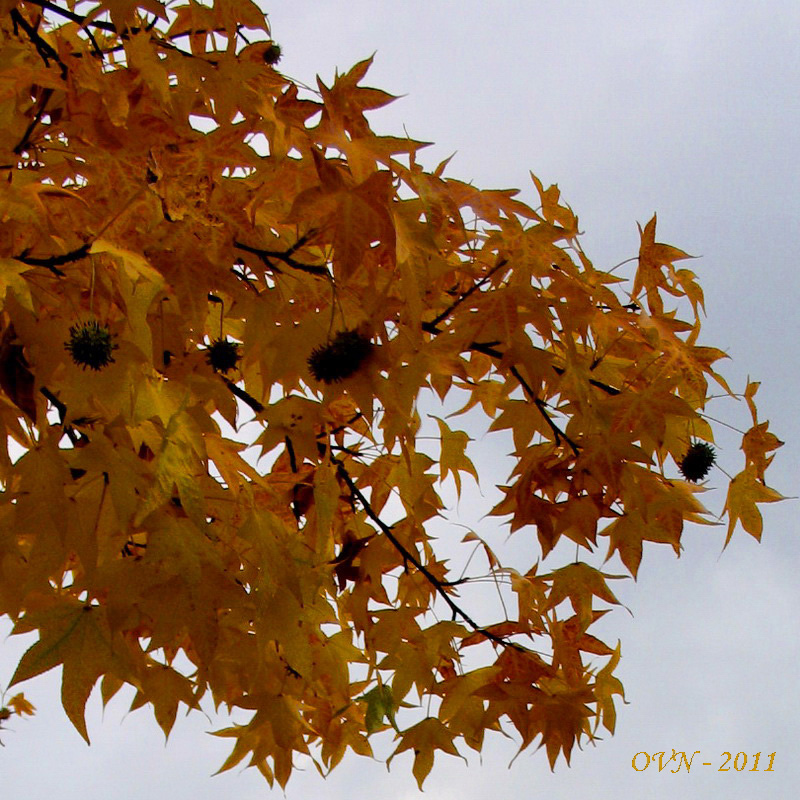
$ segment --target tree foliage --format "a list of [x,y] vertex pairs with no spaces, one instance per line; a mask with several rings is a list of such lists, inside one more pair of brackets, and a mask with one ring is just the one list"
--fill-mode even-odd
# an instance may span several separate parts
[[[396,756],[410,750],[420,786],[439,752],[480,751],[487,731],[515,728],[522,745],[543,744],[551,765],[580,742],[614,730],[619,652],[589,631],[616,601],[602,564],[616,555],[635,578],[646,542],[666,543],[679,553],[684,524],[714,522],[697,495],[716,458],[712,426],[704,412],[712,390],[733,394],[715,367],[723,352],[699,343],[703,294],[683,251],[657,241],[655,215],[641,230],[641,248],[630,275],[596,268],[581,248],[577,219],[558,192],[532,177],[541,205],[534,210],[509,191],[484,191],[419,165],[420,141],[374,134],[364,115],[392,101],[391,94],[363,85],[370,59],[312,91],[283,75],[266,17],[251,0],[64,2],[0,0],[0,388],[0,612],[39,640],[21,657],[12,685],[62,666],[64,710],[88,742],[83,708],[98,679],[104,703],[127,684],[168,734],[180,707],[197,708],[205,695],[235,715],[237,723],[216,733],[233,744],[223,771],[245,760],[284,786],[300,753],[327,773],[348,751],[371,756],[371,735],[393,728]],[[514,440],[510,475],[480,470],[483,488],[504,480],[492,513],[531,540],[527,565],[505,563],[496,552],[496,534],[460,531],[435,540],[430,527],[444,512],[440,484],[452,476],[458,494],[479,476],[457,416],[469,412],[469,425]],[[764,479],[779,441],[757,417],[752,381],[743,392],[753,420],[743,439],[744,465],[728,483],[726,545],[738,524],[758,539],[763,531],[758,505],[780,498]],[[504,604],[470,604],[472,584],[489,576]],[[575,544],[575,561],[547,571],[540,561],[565,540]],[[244,458],[245,445],[219,426],[241,427],[246,412],[258,460]],[[461,574],[447,562],[459,550],[478,555]],[[34,710],[19,693],[1,718]],[[458,412],[427,415],[435,397]]]

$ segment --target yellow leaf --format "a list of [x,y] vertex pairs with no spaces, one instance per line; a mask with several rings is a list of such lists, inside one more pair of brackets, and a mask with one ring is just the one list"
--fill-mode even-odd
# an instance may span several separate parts
[[7,701],[9,707],[18,715],[33,715],[35,712],[35,707],[25,698],[24,693],[17,693]]
[[159,288],[163,286],[164,280],[161,274],[149,264],[146,258],[140,254],[120,246],[105,238],[97,238],[91,245],[89,253],[107,253],[121,260],[123,265],[131,280],[135,280],[140,277],[144,278]]
[[596,596],[609,603],[618,604],[619,602],[606,584],[605,577],[615,578],[620,576],[606,575],[589,565],[581,562],[568,565],[553,572],[547,576],[541,576],[546,580],[552,580],[552,585],[547,604],[547,608],[554,608],[565,599],[569,598],[573,608],[585,630],[592,619],[592,597]]
[[25,652],[9,684],[14,685],[34,677],[59,665],[63,665],[62,688],[62,702],[67,715],[83,738],[89,742],[84,716],[84,708],[93,687],[99,677],[109,671],[125,674],[122,660],[113,645],[103,609],[65,598],[52,601],[39,611],[27,614],[15,628],[15,633],[38,629],[40,640]]
[[621,655],[621,645],[619,641],[611,658],[603,668],[596,674],[594,691],[598,701],[598,708],[599,712],[597,720],[598,725],[602,719],[603,725],[610,733],[614,733],[616,722],[616,712],[613,700],[613,695],[618,694],[622,696],[624,703],[624,689],[621,682],[612,674],[618,665]]
[[763,484],[765,471],[772,461],[774,456],[767,457],[766,454],[781,447],[784,443],[778,439],[775,435],[767,430],[769,423],[765,422],[755,425],[744,434],[741,447],[744,452],[748,464],[752,464],[755,470],[756,476]]
[[387,760],[387,768],[394,757],[400,753],[410,749],[414,750],[414,764],[412,770],[421,791],[425,779],[432,769],[435,750],[439,750],[463,758],[456,748],[453,742],[455,736],[439,719],[428,717],[400,734],[401,742]]
[[440,479],[443,480],[452,472],[456,487],[458,496],[461,496],[461,480],[460,471],[470,472],[478,483],[479,477],[473,463],[465,454],[467,444],[470,440],[467,434],[462,431],[452,431],[442,419],[434,417],[437,421],[440,431],[441,442],[440,469]]
[[743,471],[736,475],[730,483],[724,510],[728,514],[729,522],[725,546],[729,543],[737,523],[740,522],[745,531],[760,541],[763,525],[763,520],[757,505],[759,503],[774,502],[784,499],[782,495],[759,480],[756,466],[751,464]]
[[338,507],[341,490],[336,477],[336,468],[331,462],[325,461],[315,470],[313,479],[314,513],[316,529],[315,546],[315,554],[322,561],[329,561],[333,555],[333,521]]
[[639,227],[641,240],[638,263],[632,294],[636,300],[641,290],[645,289],[649,308],[652,314],[661,314],[664,309],[660,291],[663,290],[677,296],[684,290],[676,288],[679,283],[672,267],[674,261],[694,257],[677,248],[655,241],[656,216],[655,213],[644,228]]
[[19,302],[29,311],[33,312],[32,300],[29,286],[23,275],[31,269],[31,267],[15,259],[7,258],[0,258],[0,296],[5,296],[10,288]]
[[148,702],[152,704],[156,720],[166,736],[168,736],[174,724],[180,703],[184,703],[189,708],[199,708],[199,703],[192,690],[193,683],[174,669],[168,665],[150,661],[145,669],[140,672],[141,690],[133,702],[132,710]]

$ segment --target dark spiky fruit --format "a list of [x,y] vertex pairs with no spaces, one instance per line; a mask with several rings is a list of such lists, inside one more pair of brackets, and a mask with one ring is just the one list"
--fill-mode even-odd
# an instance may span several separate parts
[[207,361],[215,371],[218,371],[226,374],[229,370],[235,368],[241,357],[239,353],[239,345],[235,342],[226,339],[215,339],[207,349]]
[[689,481],[696,482],[705,477],[708,473],[715,460],[715,449],[705,442],[694,441],[680,463],[679,468],[683,476]]
[[275,43],[271,43],[264,52],[263,58],[266,63],[271,66],[275,66],[280,61],[282,54],[281,47]]
[[356,372],[371,353],[373,346],[368,337],[354,330],[350,331],[346,330],[340,332],[329,342],[325,345],[315,348],[308,359],[308,366],[315,379],[329,384],[343,380]]
[[63,345],[69,351],[75,364],[85,369],[87,366],[97,371],[115,361],[112,355],[113,349],[118,349],[118,345],[113,343],[110,331],[96,320],[91,321],[70,327],[70,340]]

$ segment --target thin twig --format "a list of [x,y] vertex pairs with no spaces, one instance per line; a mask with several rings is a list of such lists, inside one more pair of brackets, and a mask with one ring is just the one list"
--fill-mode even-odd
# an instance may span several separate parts
[[452,312],[456,308],[484,285],[490,279],[492,275],[507,264],[507,259],[501,259],[495,267],[485,276],[481,280],[477,282],[447,308],[433,319],[429,324],[435,326],[448,317]]
[[[495,348],[497,341],[489,342],[473,342],[468,343],[467,349],[484,354],[496,359],[502,359],[504,354]],[[620,390],[605,383],[594,379],[589,379],[589,384],[613,396],[621,394]],[[422,322],[421,326],[423,330],[434,335],[439,335],[445,331],[432,322]],[[563,375],[565,371],[564,368],[553,365],[552,368],[558,375]]]
[[[234,266],[229,269],[237,278],[243,282],[245,288],[255,292],[257,294],[261,294],[254,284],[256,283],[256,279],[245,274],[244,270],[240,272]],[[244,262],[238,261],[238,265]]]
[[516,367],[511,366],[510,371],[520,383],[532,402],[533,402],[552,431],[554,435],[556,444],[560,444],[562,439],[570,446],[575,456],[579,455],[580,449],[578,445],[562,430],[555,423],[547,409],[547,404],[541,398],[537,397],[527,382],[519,372]]
[[[159,17],[155,17],[144,27],[132,27],[119,31],[114,23],[103,20],[89,19],[70,10],[62,8],[47,0],[26,0],[30,3],[57,14],[79,25],[89,38],[91,42],[96,55],[103,56],[109,53],[123,49],[123,45],[118,45],[104,50],[100,48],[89,27],[95,28],[117,36],[123,40],[128,40],[134,35],[141,33],[152,33]],[[173,51],[188,58],[198,58],[213,66],[217,66],[219,62],[212,59],[203,58],[199,55],[181,49],[173,43],[164,39],[151,35],[151,40],[156,46]],[[211,30],[201,29],[170,34],[170,39],[182,36],[189,36],[193,34],[226,33],[223,28]],[[66,69],[62,63],[62,71]],[[83,54],[75,53],[78,57]]]

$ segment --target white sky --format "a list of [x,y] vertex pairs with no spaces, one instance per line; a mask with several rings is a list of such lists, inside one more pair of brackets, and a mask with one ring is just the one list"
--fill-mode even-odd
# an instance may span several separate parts
[[[734,358],[723,367],[735,389],[742,390],[746,374],[762,382],[759,410],[785,444],[771,470],[771,484],[788,496],[797,494],[798,302],[800,103],[800,49],[796,44],[800,6],[792,0],[689,2],[488,2],[436,0],[395,3],[283,0],[266,5],[287,75],[313,86],[318,72],[329,85],[336,67],[343,71],[378,50],[366,84],[408,96],[371,115],[374,130],[438,142],[419,157],[429,168],[457,150],[447,174],[486,188],[522,187],[524,199],[536,205],[528,170],[559,187],[585,229],[584,247],[600,269],[637,254],[637,226],[658,211],[658,238],[704,258],[686,264],[702,279],[708,313],[703,343],[724,348]],[[439,753],[425,793],[442,800],[529,794],[560,800],[582,795],[597,798],[787,798],[800,779],[796,724],[800,701],[795,665],[800,661],[797,500],[764,507],[765,533],[760,547],[741,530],[721,556],[725,528],[689,528],[680,561],[665,547],[646,550],[638,582],[615,582],[614,590],[628,607],[608,614],[607,641],[623,640],[623,658],[618,670],[631,705],[619,704],[617,734],[550,770],[543,752],[522,755],[506,769],[517,748],[511,742],[488,740],[482,761],[467,752],[470,764]],[[94,694],[87,715],[92,746],[88,749],[60,709],[58,672],[21,686],[39,711],[2,734],[0,785],[8,798],[214,800],[223,795],[249,800],[270,794],[254,769],[209,777],[225,759],[229,745],[204,733],[218,726],[198,714],[178,721],[167,745],[149,710],[125,714],[129,700],[114,699],[103,715]],[[322,796],[336,800],[367,791],[384,800],[418,797],[408,753],[386,768],[352,755],[325,782],[314,770],[295,774],[286,790],[289,799]],[[699,753],[690,774],[631,769],[634,754],[673,749]],[[0,686],[6,686],[18,658],[30,642],[10,638],[0,647]],[[762,755],[759,772],[719,772],[726,751]],[[747,424],[746,408],[728,399],[709,412],[739,428]],[[739,438],[721,436],[720,462],[730,473],[740,469]],[[712,472],[707,505],[718,513],[724,504],[723,474]],[[495,449],[475,463],[487,470],[484,489],[492,484]],[[771,752],[777,752],[772,773],[762,771]],[[495,519],[483,526],[505,537]]]

